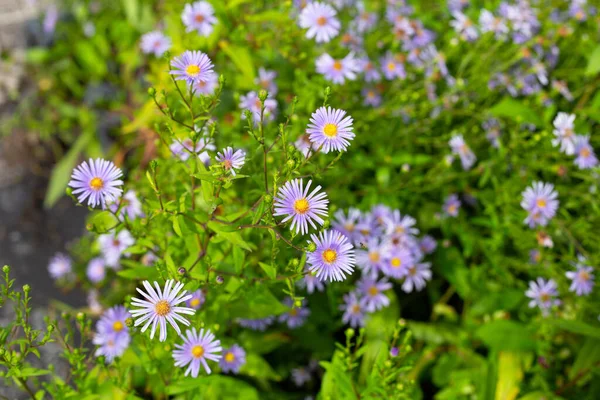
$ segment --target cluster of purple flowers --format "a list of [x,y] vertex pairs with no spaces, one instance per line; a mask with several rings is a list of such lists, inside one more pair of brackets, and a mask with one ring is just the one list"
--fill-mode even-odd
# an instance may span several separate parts
[[93,339],[93,343],[98,346],[95,355],[105,357],[107,363],[111,363],[116,357],[121,357],[128,347],[131,339],[127,325],[126,320],[130,315],[124,306],[116,306],[105,311],[96,324],[96,332]]
[[576,157],[574,161],[575,165],[580,169],[589,169],[598,166],[598,160],[595,154],[594,150],[589,142],[589,136],[576,134],[574,125],[575,115],[559,112],[553,122],[554,128],[553,132],[555,137],[552,142],[553,146],[560,146],[560,151],[567,155],[573,155]]

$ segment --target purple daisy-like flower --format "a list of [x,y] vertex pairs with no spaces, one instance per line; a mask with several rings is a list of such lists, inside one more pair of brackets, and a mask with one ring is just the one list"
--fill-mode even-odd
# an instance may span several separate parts
[[473,166],[477,159],[475,155],[467,144],[464,140],[462,135],[454,135],[449,142],[451,149],[453,154],[460,156],[462,166],[464,170],[469,170]]
[[381,79],[381,74],[374,62],[367,57],[364,57],[358,60],[360,68],[364,75],[365,82],[379,82]]
[[319,236],[311,234],[311,239],[316,245],[316,251],[307,253],[307,260],[310,272],[316,272],[316,277],[325,281],[342,281],[346,279],[346,274],[351,275],[354,269],[355,260],[353,247],[348,238],[339,232],[334,230],[327,230],[319,233]]
[[529,214],[525,221],[531,228],[538,226],[545,226],[551,218],[555,215],[559,205],[558,194],[554,189],[554,185],[548,183],[538,182],[534,182],[531,187],[528,187],[523,193],[523,198],[521,202],[522,208],[526,210]]
[[384,75],[386,79],[391,80],[398,78],[403,79],[406,77],[406,74],[402,58],[389,52],[380,60],[382,70]]
[[161,56],[170,49],[172,44],[170,39],[160,31],[153,31],[143,35],[141,39],[140,47],[143,53],[148,54],[153,54],[157,57]]
[[206,81],[201,81],[199,80],[195,81],[192,87],[195,95],[212,95],[215,91],[218,86],[218,77],[216,73],[208,75]]
[[586,265],[586,261],[583,256],[579,256],[579,261],[575,264],[576,270],[574,271],[569,271],[565,274],[567,278],[571,279],[572,282],[569,289],[571,292],[575,292],[577,296],[589,295],[592,291],[594,284],[594,280],[593,267]]
[[196,32],[202,36],[208,36],[212,33],[214,26],[217,21],[216,17],[214,15],[214,10],[211,4],[206,1],[199,1],[192,4],[186,4],[183,12],[181,18],[186,28],[186,32],[198,31]]
[[292,379],[297,387],[301,387],[307,383],[308,382],[312,380],[312,377],[308,368],[302,367],[291,369]]
[[142,208],[142,204],[137,197],[135,191],[129,190],[121,197],[120,201],[109,204],[109,208],[113,213],[117,213],[120,207],[119,216],[122,217],[127,216],[128,220],[133,220],[144,215]]
[[201,329],[199,333],[194,328],[186,330],[185,335],[181,336],[183,340],[183,344],[176,344],[172,354],[175,361],[174,365],[177,367],[183,367],[187,366],[184,376],[191,375],[194,379],[198,376],[201,365],[208,375],[212,372],[206,360],[217,362],[222,358],[221,353],[222,349],[220,341],[216,339],[214,334],[209,330]]
[[324,282],[320,279],[316,277],[316,272],[310,272],[306,266],[305,269],[308,273],[305,274],[302,280],[298,281],[297,283],[299,287],[306,288],[308,294],[312,294],[315,290],[321,293],[324,289]]
[[299,16],[299,24],[301,28],[308,29],[305,36],[309,39],[315,38],[317,43],[327,43],[333,38],[338,35],[341,26],[340,22],[337,18],[337,13],[334,8],[327,4],[316,1],[308,4],[302,10]]
[[96,327],[97,332],[104,334],[128,334],[129,330],[126,324],[126,319],[130,316],[128,310],[123,306],[115,306],[105,311],[97,322]]
[[386,276],[396,279],[401,279],[407,274],[408,268],[414,264],[413,256],[407,248],[403,247],[397,247],[389,250],[388,254],[384,255],[384,263],[382,271]]
[[460,11],[451,12],[454,19],[450,22],[450,24],[463,40],[469,41],[473,41],[477,39],[479,35],[476,26],[471,19],[461,12]]
[[118,233],[112,232],[107,234],[103,234],[98,237],[98,242],[100,246],[100,250],[102,254],[107,266],[115,268],[118,267],[119,260],[124,253],[126,249],[134,244],[135,240],[127,230],[123,230]]
[[365,275],[374,278],[376,278],[378,274],[382,269],[384,264],[383,255],[383,248],[378,238],[371,238],[367,243],[367,249],[357,249],[356,254],[356,263]]
[[417,291],[421,291],[426,285],[426,281],[430,280],[432,276],[430,263],[415,263],[409,267],[406,275],[405,280],[402,286],[402,290],[407,293],[411,293],[413,291],[413,287]]
[[311,152],[317,152],[319,148],[315,148],[313,143],[310,140],[310,138],[308,134],[303,134],[305,135],[300,135],[294,144],[297,150],[301,152],[304,156],[304,157],[308,157]]
[[351,116],[346,115],[346,111],[329,107],[319,107],[312,115],[306,130],[313,145],[321,150],[325,154],[331,151],[346,151],[346,150],[355,136],[353,132],[353,120]]
[[361,216],[356,224],[355,229],[355,233],[354,237],[349,237],[356,246],[362,246],[370,240],[381,236],[383,230],[381,226],[377,223],[375,217],[369,213],[361,215]]
[[[206,164],[205,160],[206,158],[210,159],[209,151],[217,150],[209,135],[208,130],[205,128],[202,136],[194,144],[193,139],[187,138],[182,141],[176,140],[170,145],[170,149],[174,156],[178,157],[181,161],[187,161],[191,155],[195,155]],[[198,133],[198,128],[195,129]]]
[[258,72],[258,76],[255,80],[255,84],[260,85],[261,89],[266,90],[269,94],[274,96],[277,94],[278,90],[277,84],[275,83],[275,79],[277,76],[277,71],[267,70],[261,67]]
[[429,235],[425,235],[421,240],[420,239],[419,246],[423,254],[430,254],[434,252],[437,246],[437,242],[436,241],[433,237]]
[[546,315],[551,307],[560,304],[560,300],[556,299],[558,295],[557,286],[555,281],[551,279],[547,280],[547,281],[540,277],[539,277],[534,281],[529,281],[529,288],[525,293],[526,296],[530,298],[529,307],[532,308],[537,306],[541,309],[543,314]]
[[292,220],[290,230],[295,230],[297,234],[304,234],[308,233],[308,224],[317,229],[316,223],[323,225],[324,221],[321,216],[327,216],[327,205],[329,201],[325,192],[319,193],[321,186],[318,186],[309,194],[310,187],[313,182],[309,181],[305,188],[301,179],[296,179],[285,183],[279,190],[274,203],[274,216],[284,216],[283,223]]
[[97,283],[101,281],[105,278],[106,272],[104,258],[98,257],[93,259],[89,262],[86,270],[86,274],[91,283]]
[[171,62],[172,70],[170,70],[170,74],[174,76],[176,80],[183,80],[187,82],[187,84],[192,86],[199,81],[208,81],[214,73],[214,67],[212,62],[206,54],[200,51],[186,51],[180,56],[174,58]]
[[482,9],[479,18],[479,22],[481,29],[482,33],[490,32],[494,33],[496,38],[501,38],[506,37],[510,30],[506,23],[505,19],[500,16],[496,16],[491,12],[485,9]]
[[445,215],[451,217],[457,217],[461,206],[461,202],[456,194],[450,194],[446,199],[443,206],[443,210]]
[[167,334],[167,322],[175,329],[178,334],[182,334],[177,322],[180,322],[188,327],[190,323],[179,314],[195,315],[196,310],[191,308],[177,306],[192,297],[184,290],[180,293],[184,283],[179,282],[174,285],[175,280],[167,280],[162,291],[158,282],[154,282],[155,290],[148,281],[142,281],[147,293],[138,288],[135,289],[146,299],[132,298],[132,306],[140,308],[129,311],[135,320],[135,327],[145,322],[141,330],[142,334],[151,324],[152,326],[149,338],[153,339],[158,324],[160,333],[159,339],[161,342],[166,340]]
[[123,176],[122,171],[109,161],[101,159],[89,160],[89,162],[84,162],[74,169],[69,183],[68,184],[73,190],[73,194],[77,197],[79,202],[83,204],[86,199],[89,206],[92,207],[100,206],[105,209],[107,203],[117,201],[121,195],[123,182],[120,178]]
[[358,62],[355,58],[352,52],[342,59],[335,59],[326,53],[323,54],[316,59],[316,66],[317,72],[325,76],[325,78],[337,84],[342,84],[347,80],[355,80],[360,71],[360,67]]
[[554,128],[553,134],[557,137],[551,141],[554,147],[560,146],[560,151],[568,155],[573,155],[575,152],[575,134],[574,125],[575,115],[562,112],[559,112],[553,122]]
[[356,235],[356,226],[361,216],[361,213],[358,209],[350,207],[346,213],[342,210],[336,211],[334,215],[334,219],[332,223],[333,228],[340,232],[352,240]]
[[93,344],[99,346],[95,353],[95,357],[104,356],[107,363],[112,363],[115,358],[122,356],[125,351],[128,347],[130,342],[130,334],[97,333],[93,339]]
[[245,162],[245,153],[242,149],[235,150],[231,147],[227,147],[217,154],[216,160],[221,163],[223,167],[226,171],[230,171],[233,176],[236,176],[236,170],[241,169]]
[[310,314],[310,310],[305,306],[306,301],[302,299],[300,307],[295,305],[293,299],[288,297],[283,302],[285,306],[292,307],[289,311],[284,313],[279,316],[279,322],[286,322],[288,327],[291,329],[297,328],[303,325]]
[[191,297],[187,300],[185,302],[188,307],[192,309],[197,310],[201,308],[204,303],[206,299],[205,295],[202,289],[199,289],[191,293]]
[[377,88],[373,87],[368,87],[370,88],[363,88],[361,92],[361,94],[363,97],[363,104],[366,105],[373,107],[378,107],[382,102],[382,98]]
[[365,33],[371,31],[375,26],[377,22],[377,14],[373,12],[369,12],[364,9],[364,5],[362,3],[358,3],[357,6],[359,13],[355,19],[356,28],[359,33]]
[[256,331],[264,331],[274,322],[275,318],[271,316],[268,317],[255,319],[237,319],[237,321],[242,327],[250,329]]
[[242,366],[246,363],[246,353],[244,349],[240,346],[234,343],[229,349],[223,349],[223,355],[219,363],[221,370],[226,373],[231,372],[237,374]]
[[351,292],[343,296],[344,304],[340,305],[340,310],[344,312],[342,316],[342,322],[349,325],[354,328],[364,326],[364,319],[366,310],[355,292]]
[[[265,99],[264,104],[264,110],[262,110],[263,105],[258,95],[255,91],[251,91],[244,95],[240,96],[240,109],[249,110],[252,114],[254,123],[258,125],[261,121],[261,113],[262,115],[262,120],[266,122],[274,120],[277,109],[277,104],[276,100],[269,98]],[[243,112],[242,119],[247,118]]]
[[580,135],[576,135],[575,142],[574,154],[576,155],[575,163],[579,169],[587,169],[592,168],[598,165],[598,160],[596,156],[592,147],[589,142],[589,136]]
[[415,226],[417,220],[409,215],[402,215],[399,210],[393,210],[386,220],[386,233],[391,236],[397,236],[402,237],[409,236],[413,236],[418,235],[419,231]]
[[72,271],[72,261],[70,257],[62,253],[56,253],[50,260],[48,267],[49,275],[54,279],[60,279],[69,275]]
[[382,308],[389,306],[390,300],[383,292],[392,288],[392,284],[388,282],[385,278],[379,281],[364,276],[357,284],[357,288],[361,294],[361,303],[367,312],[373,312]]

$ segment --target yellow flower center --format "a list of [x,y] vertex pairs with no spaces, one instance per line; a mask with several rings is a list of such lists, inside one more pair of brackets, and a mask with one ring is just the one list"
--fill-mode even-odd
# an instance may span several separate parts
[[354,224],[350,223],[348,223],[344,225],[344,228],[349,232],[353,232],[355,228]]
[[155,311],[157,315],[161,316],[165,316],[166,315],[170,312],[171,308],[170,304],[165,300],[161,300],[156,303],[155,307]]
[[317,18],[317,25],[322,26],[324,26],[326,24],[327,20],[327,18],[323,16],[319,16],[321,17]]
[[352,312],[355,313],[359,313],[360,311],[360,306],[357,304],[356,304],[352,306]]
[[97,191],[103,188],[104,186],[104,182],[101,178],[97,177],[95,177],[90,181],[90,185],[92,189]]
[[197,76],[200,72],[201,70],[199,66],[197,65],[190,65],[186,68],[186,72],[189,76],[193,76],[193,77]]
[[196,22],[200,23],[204,22],[205,19],[203,15],[199,14],[197,14],[194,18]]
[[391,62],[390,61],[387,65],[387,69],[391,71],[395,70],[396,66],[395,63]]
[[294,209],[296,213],[301,214],[305,214],[309,209],[309,203],[307,199],[303,198],[302,199],[296,200],[294,203]]
[[322,253],[322,257],[325,262],[329,263],[333,263],[337,258],[337,253],[335,250],[331,249],[327,249]]
[[193,346],[191,351],[193,356],[196,358],[199,358],[203,356],[205,351],[202,345],[196,345],[194,346]]
[[402,226],[397,226],[395,229],[395,233],[399,234],[403,234],[405,231],[404,227]]
[[391,259],[391,263],[392,267],[397,268],[399,268],[402,264],[401,259],[396,257]]
[[580,156],[585,158],[589,157],[591,153],[589,149],[587,148],[582,148],[580,151]]
[[232,164],[231,160],[227,160],[223,161],[224,168],[226,169],[230,169],[232,168]]
[[228,352],[225,356],[225,361],[229,363],[233,362],[235,359],[235,357],[233,353],[232,352]]
[[369,253],[369,260],[372,262],[376,262],[380,261],[380,256],[378,252],[373,252]]
[[542,293],[540,296],[540,300],[543,302],[548,302],[550,299],[550,295],[546,293]]
[[568,128],[566,128],[565,131],[565,136],[569,138],[572,136],[573,136],[574,132],[572,129]]
[[579,278],[584,281],[588,281],[590,278],[590,274],[586,271],[581,271],[579,274]]
[[451,214],[455,213],[457,208],[456,209],[456,205],[452,205],[454,204],[448,206],[448,213]]
[[124,324],[120,321],[116,321],[113,323],[113,327],[114,331],[118,332],[122,330],[124,328]]
[[337,71],[341,71],[342,69],[342,63],[339,61],[335,61],[333,65],[333,69]]
[[338,129],[336,125],[334,124],[329,123],[325,125],[323,129],[325,135],[332,138],[338,135]]
[[537,206],[541,208],[547,207],[546,206],[546,201],[543,199],[538,199],[536,202]]
[[196,306],[197,308],[200,304],[200,299],[196,298],[194,298],[190,301],[190,305],[195,308]]
[[408,271],[409,275],[414,276],[415,276],[417,271],[415,266],[411,266]]
[[371,286],[368,290],[369,295],[373,296],[377,295],[379,291],[378,290],[376,286]]
[[364,229],[360,230],[360,233],[364,235],[368,235],[370,232],[370,230],[368,229]]

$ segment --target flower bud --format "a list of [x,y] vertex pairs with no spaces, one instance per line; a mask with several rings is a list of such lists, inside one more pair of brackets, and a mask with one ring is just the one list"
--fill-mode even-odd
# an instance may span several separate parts
[[184,267],[179,267],[177,271],[179,275],[185,275],[187,271],[186,270]]
[[215,282],[219,285],[223,284],[224,280],[223,276],[219,275],[217,275],[215,279]]
[[349,338],[353,337],[355,334],[355,330],[352,328],[348,328],[345,332],[346,336]]
[[261,101],[262,102],[263,102],[267,99],[268,95],[268,92],[264,90],[260,90],[258,96]]
[[47,331],[48,333],[52,333],[54,329],[54,325],[48,325],[47,327]]
[[152,97],[154,97],[156,94],[156,89],[154,87],[150,87],[148,90],[148,94]]
[[4,265],[2,270],[3,270],[4,273],[7,274],[10,272],[10,267],[8,265]]
[[273,196],[269,194],[266,194],[264,197],[264,202],[267,204],[271,204],[273,201]]
[[306,249],[308,252],[312,252],[316,251],[316,244],[313,242],[309,242],[306,247]]
[[130,328],[133,327],[134,323],[134,322],[133,318],[130,317],[125,319],[125,325]]
[[28,294],[30,290],[30,286],[28,284],[24,284],[26,285],[23,285],[23,292],[27,294],[27,292]]
[[81,322],[85,320],[86,316],[84,313],[80,312],[79,311],[76,315],[76,317],[77,321]]
[[286,161],[286,165],[289,169],[293,169],[296,163],[295,162],[293,159],[288,159],[287,163]]
[[390,356],[393,357],[397,357],[399,353],[399,351],[398,347],[392,347],[390,350]]

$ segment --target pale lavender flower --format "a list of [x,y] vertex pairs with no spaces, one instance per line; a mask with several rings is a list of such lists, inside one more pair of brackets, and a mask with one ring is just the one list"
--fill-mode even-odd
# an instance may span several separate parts
[[381,227],[385,227],[387,224],[387,219],[391,218],[392,212],[391,208],[383,204],[379,204],[372,207],[371,213],[377,224]]
[[545,226],[549,220],[553,218],[559,206],[558,195],[554,189],[554,185],[548,183],[538,182],[534,182],[531,187],[528,187],[523,193],[523,198],[521,202],[522,208],[526,210],[529,214],[524,222],[532,228],[538,226]]
[[346,150],[355,136],[353,132],[353,121],[352,117],[346,114],[346,111],[329,107],[319,107],[312,115],[306,130],[312,143],[324,153],[326,154],[332,151],[346,151]]
[[351,275],[354,269],[355,260],[353,247],[348,238],[339,232],[334,230],[327,230],[319,233],[319,236],[311,234],[311,239],[316,245],[316,251],[307,253],[307,261],[310,272],[316,272],[316,277],[324,281],[342,281],[346,279],[346,274]]
[[473,166],[477,159],[475,155],[467,144],[464,140],[462,135],[454,135],[449,142],[451,149],[453,154],[460,156],[462,166],[464,170],[469,170]]
[[461,202],[456,194],[450,194],[446,199],[443,206],[444,214],[447,216],[453,217],[457,217],[461,206]]
[[479,21],[480,26],[483,33],[490,32],[494,33],[496,38],[503,38],[509,33],[509,29],[504,18],[495,16],[489,11],[485,9],[482,9],[480,14]]
[[571,102],[574,98],[569,89],[566,81],[556,80],[554,78],[551,82],[552,86],[552,88],[560,93],[567,101]]
[[432,254],[435,250],[437,246],[437,242],[436,241],[433,237],[429,235],[425,235],[420,241],[419,246],[423,254]]
[[100,246],[100,250],[107,266],[114,268],[118,267],[119,260],[124,253],[126,249],[134,244],[135,240],[128,231],[124,229],[118,233],[112,232],[105,234],[99,235],[98,242]]
[[560,151],[561,151],[568,155],[573,155],[575,151],[575,136],[574,125],[575,115],[562,112],[559,112],[553,122],[554,128],[555,128],[553,132],[556,137],[552,142],[553,146],[557,146],[560,145]]
[[450,12],[461,11],[468,7],[469,5],[469,0],[448,0],[447,2],[448,8]]
[[291,329],[297,328],[303,325],[310,314],[310,310],[305,306],[306,301],[302,299],[300,307],[296,306],[292,298],[289,297],[285,299],[283,303],[287,306],[291,308],[289,311],[284,313],[279,316],[279,322],[286,322],[288,327]]
[[337,17],[337,13],[334,8],[327,4],[316,1],[308,4],[302,10],[299,16],[299,24],[301,28],[308,29],[305,36],[309,39],[315,38],[317,43],[327,43],[333,38],[338,35],[341,25]]
[[402,237],[409,236],[416,236],[419,232],[418,228],[415,227],[416,219],[406,214],[402,215],[399,210],[394,210],[389,216],[386,221],[386,231],[387,235],[394,236]]
[[352,240],[356,235],[356,226],[361,216],[361,213],[358,209],[350,207],[346,213],[341,209],[335,212],[334,217],[332,224],[333,228],[340,232]]
[[452,12],[453,19],[450,24],[463,40],[469,41],[473,41],[477,39],[479,34],[475,25],[466,15],[459,11],[454,11],[456,12]]
[[357,284],[357,288],[361,296],[361,304],[367,312],[373,312],[385,307],[389,306],[390,302],[389,298],[382,292],[392,289],[392,284],[388,282],[385,278],[379,281],[364,276]]
[[405,280],[402,286],[402,290],[407,293],[412,292],[413,288],[417,291],[421,291],[426,285],[426,281],[430,280],[432,276],[430,263],[417,263],[410,266],[406,275]]
[[294,144],[294,146],[305,156],[303,157],[308,157],[311,151],[316,152],[319,148],[315,148],[313,143],[310,140],[310,135],[306,134],[300,136],[299,137]]
[[62,253],[56,253],[50,260],[48,267],[49,275],[54,279],[60,279],[69,275],[72,271],[72,261],[70,257]]
[[413,256],[407,248],[403,247],[397,247],[390,249],[388,253],[384,255],[384,265],[382,269],[383,274],[394,279],[402,279],[407,273],[409,267],[413,265],[414,261]]
[[268,317],[255,319],[237,319],[237,321],[242,327],[250,329],[256,331],[264,331],[274,322],[275,318],[271,316]]
[[131,220],[144,216],[142,209],[142,205],[136,195],[135,191],[129,189],[122,197],[118,202],[111,203],[108,208],[114,213],[116,214],[120,207],[120,210],[118,214],[121,218],[125,216]]
[[399,19],[394,25],[392,29],[392,33],[394,34],[395,39],[407,43],[412,35],[414,34],[414,30],[409,19],[405,18],[403,19]]
[[104,312],[96,324],[96,331],[101,334],[129,334],[129,329],[126,324],[126,319],[129,318],[129,314],[127,310],[124,306],[117,306],[110,308]]
[[56,25],[58,21],[59,17],[59,13],[58,9],[54,3],[48,6],[45,14],[42,25],[43,30],[45,35],[52,35],[55,31]]
[[201,308],[204,303],[206,299],[205,295],[202,289],[199,289],[191,293],[191,297],[187,300],[185,302],[188,307],[192,309],[197,310]]
[[100,257],[98,257],[93,259],[89,262],[86,270],[86,274],[91,283],[97,283],[101,281],[105,278],[106,273],[104,260]]
[[116,357],[121,357],[130,344],[130,338],[129,334],[122,334],[101,333],[94,335],[93,344],[99,346],[95,353],[95,357],[104,356],[107,363],[112,363]]
[[159,31],[153,31],[145,34],[141,37],[140,47],[143,53],[148,54],[153,54],[157,57],[161,56],[167,51],[171,48],[172,44],[171,39]]
[[355,20],[356,26],[359,33],[365,33],[371,31],[375,26],[377,22],[377,14],[375,13],[369,12],[365,10],[361,3],[358,4],[359,13]]
[[151,251],[149,251],[143,255],[140,260],[141,263],[146,266],[150,266],[158,259],[157,255],[153,252]]
[[552,307],[560,304],[560,300],[556,299],[558,295],[557,286],[555,281],[551,279],[547,280],[547,281],[540,277],[538,277],[536,281],[530,281],[528,290],[524,294],[531,299],[529,302],[529,307],[532,308],[537,306],[541,309],[543,314],[546,315],[550,309]]
[[575,271],[570,271],[566,272],[566,277],[572,280],[572,282],[569,289],[571,292],[575,292],[577,296],[589,295],[592,291],[594,284],[594,280],[593,267],[586,265],[586,260],[583,256],[579,256],[578,261],[575,265],[576,269]]
[[291,370],[292,378],[294,382],[297,387],[301,387],[308,382],[312,380],[312,378],[310,372],[307,368],[303,367],[298,367],[300,368],[295,368]]
[[87,297],[86,298],[88,306],[88,307],[93,315],[97,315],[101,313],[103,309],[103,308],[99,301],[99,295],[98,290],[94,289],[91,289],[88,293]]
[[223,355],[219,363],[222,371],[226,373],[231,372],[237,374],[242,366],[246,363],[246,353],[244,349],[240,346],[234,343],[230,348],[223,349]]
[[309,192],[312,180],[304,187],[302,180],[296,179],[288,182],[280,188],[274,202],[274,216],[285,216],[282,223],[292,220],[291,230],[295,229],[296,233],[304,234],[308,233],[308,224],[317,229],[316,223],[323,225],[324,221],[322,217],[327,216],[327,205],[329,201],[325,192],[319,193],[321,186],[317,186],[309,195]]
[[381,79],[381,74],[378,69],[374,62],[367,57],[363,57],[357,61],[360,65],[360,69],[363,73],[365,82],[379,82]]
[[72,193],[77,197],[79,202],[83,204],[86,199],[89,206],[93,207],[100,206],[105,209],[107,203],[117,201],[121,195],[123,182],[120,178],[123,176],[122,171],[109,161],[101,159],[89,160],[89,163],[85,161],[73,170],[70,182],[67,184],[73,189]]
[[212,32],[217,21],[217,20],[214,14],[214,10],[211,4],[206,1],[199,1],[192,4],[186,4],[183,12],[181,18],[186,28],[186,32],[190,32],[197,31],[198,34],[202,36],[209,36]]
[[354,328],[364,326],[364,322],[365,312],[364,306],[358,298],[356,292],[351,292],[343,296],[344,304],[340,305],[340,310],[344,312],[342,318],[342,322],[349,325]]
[[355,227],[356,231],[355,235],[351,236],[347,235],[355,245],[360,246],[367,242],[371,239],[375,237],[379,237],[383,233],[383,229],[377,222],[374,216],[370,213],[366,213],[361,215]]
[[[267,97],[264,102],[264,111],[263,108],[263,104],[255,91],[251,91],[244,95],[240,96],[240,108],[244,110],[249,110],[252,114],[254,123],[258,125],[261,121],[261,113],[263,122],[268,122],[274,120],[277,108],[277,101],[271,98]],[[245,113],[242,113],[242,119],[246,119]]]
[[217,149],[208,134],[207,130],[203,136],[199,138],[195,144],[192,139],[188,138],[184,139],[182,142],[178,141],[173,142],[170,147],[171,152],[182,161],[187,161],[191,155],[196,154],[202,162],[207,156],[210,160],[210,154],[206,151],[213,151]]
[[315,290],[321,293],[324,289],[324,282],[320,279],[316,277],[316,272],[309,272],[308,267],[305,267],[305,271],[307,271],[302,280],[298,281],[297,283],[299,287],[306,288],[308,294],[312,294]]
[[243,150],[239,149],[234,152],[234,149],[231,147],[227,147],[217,154],[216,160],[221,163],[223,167],[226,171],[230,171],[233,176],[236,177],[236,171],[242,168],[245,162],[245,153]]
[[362,270],[364,275],[374,278],[376,278],[378,274],[382,269],[384,265],[383,254],[384,249],[378,238],[372,238],[367,243],[367,249],[357,249],[356,254],[356,263]]
[[337,84],[342,84],[347,80],[355,80],[360,70],[359,62],[354,58],[354,54],[352,52],[342,59],[334,59],[329,54],[325,53],[316,59],[316,68],[317,72],[325,76],[325,78]]
[[486,137],[491,144],[495,148],[499,148],[499,139],[501,135],[500,126],[500,122],[495,118],[489,118],[483,122],[482,125],[486,132]]
[[382,70],[384,75],[386,79],[391,80],[398,78],[403,79],[407,76],[406,75],[402,57],[395,55],[389,52],[380,60]]
[[378,107],[382,102],[382,98],[378,90],[374,87],[370,87],[368,88],[366,87],[362,89],[361,94],[363,98],[363,104],[367,106]]
[[589,142],[589,136],[580,135],[576,135],[575,140],[575,145],[574,152],[576,156],[575,163],[579,169],[587,169],[592,168],[598,165],[598,160],[596,156],[592,147]]
[[258,76],[255,80],[255,84],[259,85],[262,89],[266,91],[271,95],[275,96],[277,94],[278,90],[277,84],[275,83],[275,79],[277,76],[277,71],[267,70],[261,67],[258,72]]
[[212,372],[206,360],[217,362],[222,358],[221,353],[222,349],[220,341],[216,339],[214,334],[209,330],[201,329],[199,333],[194,328],[186,330],[185,335],[181,336],[183,340],[183,344],[176,344],[172,354],[175,361],[174,365],[177,367],[183,367],[187,366],[184,376],[191,375],[194,379],[198,376],[201,365],[208,375]]
[[180,56],[174,58],[171,62],[172,69],[168,72],[175,77],[175,80],[184,80],[189,85],[194,85],[199,81],[208,81],[214,73],[214,67],[212,62],[206,54],[200,51],[186,51]]
[[140,307],[129,311],[135,320],[135,327],[145,322],[141,330],[142,334],[151,324],[150,338],[153,339],[158,324],[160,333],[159,339],[161,342],[166,340],[167,334],[167,321],[181,336],[181,331],[177,323],[177,321],[189,327],[190,322],[179,314],[195,315],[196,310],[191,308],[177,306],[181,303],[193,297],[184,290],[180,293],[184,283],[179,282],[174,285],[175,280],[167,280],[162,291],[157,281],[154,284],[155,290],[148,281],[142,281],[147,293],[138,288],[135,289],[146,299],[133,298],[131,303],[133,307]]
[[197,95],[212,95],[215,91],[218,86],[218,77],[216,73],[214,73],[207,76],[205,81],[198,80],[194,82],[193,86],[194,94]]
[[539,263],[541,259],[541,254],[539,250],[537,249],[532,249],[529,253],[529,263],[535,265]]

